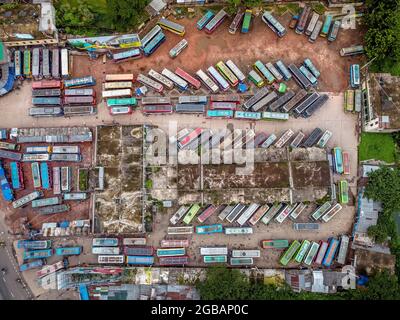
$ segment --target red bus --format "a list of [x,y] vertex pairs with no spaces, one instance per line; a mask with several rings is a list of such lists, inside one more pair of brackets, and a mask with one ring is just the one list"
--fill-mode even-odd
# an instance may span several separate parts
[[62,82],[58,80],[44,80],[40,81],[34,81],[32,84],[32,89],[41,89],[62,88]]
[[200,223],[202,223],[207,219],[216,211],[217,207],[213,206],[215,205],[210,205],[197,217],[199,218],[197,218]]
[[350,174],[350,157],[348,152],[342,152],[343,160],[343,174],[348,175]]
[[175,75],[176,74],[183,79],[193,86],[194,88],[198,90],[201,86],[201,82],[193,77],[182,69],[178,67],[177,67],[175,71]]
[[178,145],[180,149],[181,149],[187,145],[192,141],[200,136],[202,132],[202,128],[197,128],[194,130],[186,136],[180,141],[179,141]]

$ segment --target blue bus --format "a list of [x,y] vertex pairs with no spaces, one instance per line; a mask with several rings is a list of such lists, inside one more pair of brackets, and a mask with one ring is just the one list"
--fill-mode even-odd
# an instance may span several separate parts
[[334,149],[333,147],[333,152],[334,168],[336,173],[341,174],[344,172],[343,164],[343,160],[342,151],[340,147],[335,147]]
[[96,84],[96,82],[93,76],[85,76],[87,77],[73,78],[68,80],[64,80],[64,87],[67,88],[79,87],[92,86]]
[[45,162],[41,162],[40,165],[40,171],[42,184],[42,188],[47,190],[51,188],[50,181],[48,164]]
[[126,263],[129,265],[152,265],[154,262],[154,257],[152,256],[127,256],[126,259]]
[[203,15],[201,19],[197,22],[197,28],[198,30],[202,30],[207,24],[215,15],[211,10],[207,11],[205,15]]
[[10,185],[6,177],[4,168],[3,167],[1,163],[0,164],[0,181],[2,193],[4,200],[10,202],[14,200],[14,195]]
[[56,248],[55,250],[55,254],[56,256],[73,255],[80,255],[82,251],[82,247],[78,246],[76,247],[64,247]]
[[203,234],[218,233],[222,233],[223,231],[223,229],[222,224],[214,224],[212,225],[197,226],[196,229],[196,233],[199,234]]
[[166,38],[163,32],[161,30],[143,49],[145,56],[149,56],[164,42]]
[[21,166],[19,162],[10,162],[11,176],[12,188],[16,190],[21,189],[23,189],[23,183],[22,175]]
[[321,264],[327,267],[330,267],[333,261],[337,250],[339,246],[339,242],[338,240],[334,238],[330,238],[329,241],[329,245],[323,260]]
[[278,60],[275,64],[278,70],[287,82],[288,81],[290,80],[292,76],[291,74],[284,63],[280,60]]
[[282,37],[286,34],[286,30],[283,26],[277,19],[273,17],[271,13],[267,11],[265,11],[262,17],[262,21],[267,24],[268,27],[273,31],[280,37]]
[[358,88],[360,85],[360,68],[359,64],[354,64],[350,66],[350,81],[351,87],[356,88]]
[[303,65],[308,69],[309,69],[312,74],[317,78],[320,76],[320,73],[318,69],[317,69],[309,58],[307,58],[306,60],[305,58]]
[[302,65],[302,66],[299,67],[300,72],[310,81],[313,86],[317,85],[318,82],[316,78],[306,67]]

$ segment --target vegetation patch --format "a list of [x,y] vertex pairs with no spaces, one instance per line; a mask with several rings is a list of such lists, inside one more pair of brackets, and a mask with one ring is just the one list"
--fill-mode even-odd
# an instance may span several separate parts
[[371,133],[362,133],[361,138],[361,142],[359,146],[359,160],[363,161],[372,159],[384,161],[387,163],[394,163],[396,159],[396,146],[391,134]]
[[80,191],[84,191],[88,190],[88,183],[89,171],[86,169],[80,169],[79,172],[79,189]]

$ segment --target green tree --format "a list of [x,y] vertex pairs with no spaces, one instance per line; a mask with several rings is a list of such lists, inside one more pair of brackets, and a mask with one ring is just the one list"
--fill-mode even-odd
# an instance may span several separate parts
[[241,4],[241,0],[229,0],[227,1],[228,5],[228,8],[226,9],[228,13],[228,14],[232,15],[236,13],[238,8]]
[[109,10],[109,18],[114,27],[118,30],[123,31],[135,27],[137,23],[142,12],[149,1],[147,0],[107,0],[107,6]]

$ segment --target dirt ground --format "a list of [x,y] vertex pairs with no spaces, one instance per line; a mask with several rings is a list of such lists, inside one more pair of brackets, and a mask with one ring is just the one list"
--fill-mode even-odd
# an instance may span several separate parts
[[93,75],[97,81],[97,89],[99,94],[106,73],[146,73],[152,68],[160,72],[165,66],[173,71],[178,66],[191,73],[195,72],[199,69],[205,69],[221,60],[225,61],[229,59],[235,62],[243,72],[247,73],[251,70],[251,66],[258,58],[265,63],[269,61],[283,60],[287,64],[293,63],[300,64],[306,58],[310,58],[321,73],[317,90],[327,92],[342,92],[348,85],[348,72],[350,64],[359,61],[360,57],[344,58],[339,55],[340,48],[360,43],[363,38],[361,29],[351,30],[341,30],[336,41],[329,44],[325,38],[319,37],[315,43],[310,43],[305,35],[299,35],[289,28],[290,14],[288,13],[279,19],[288,30],[287,34],[282,38],[278,38],[262,21],[260,17],[253,18],[252,28],[248,34],[242,34],[238,31],[235,35],[227,33],[231,19],[227,19],[210,35],[196,29],[196,23],[200,16],[190,19],[181,19],[178,23],[185,26],[186,32],[184,37],[189,44],[176,59],[169,58],[168,51],[183,38],[168,31],[164,32],[167,39],[151,56],[118,64],[109,63],[103,64],[102,59],[90,61],[87,56],[75,56],[73,63],[73,76]]
[[[29,205],[13,211],[10,204],[4,202],[0,202],[0,210],[7,213],[5,214],[7,224],[12,224],[17,220],[21,218],[28,218],[28,222],[32,224],[33,228],[41,229],[42,224],[46,222],[54,222],[69,221],[81,219],[88,219],[89,217],[90,200],[84,201],[69,201],[65,202],[71,207],[70,211],[64,213],[60,213],[49,215],[40,215]],[[92,156],[93,148],[90,143],[79,143],[83,159],[81,163],[69,162],[48,162],[50,179],[52,179],[52,168],[56,166],[68,166],[72,167],[71,192],[77,191],[78,183],[78,168],[91,167],[92,163]],[[21,162],[23,172],[25,189],[14,191],[15,199],[18,199],[34,191],[31,166],[31,163],[27,162]],[[25,144],[21,145],[21,151],[25,151],[27,146],[33,146],[48,145],[44,143],[36,143],[34,144]],[[42,190],[44,194],[43,198],[54,197],[53,190]],[[3,162],[6,168],[6,172],[10,172],[9,165],[10,161],[4,159]]]

